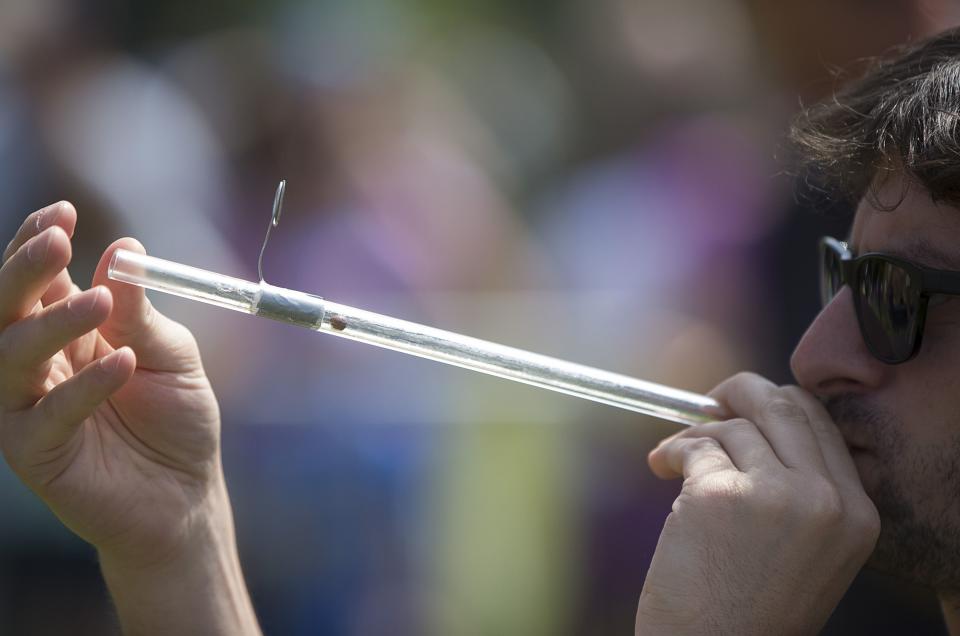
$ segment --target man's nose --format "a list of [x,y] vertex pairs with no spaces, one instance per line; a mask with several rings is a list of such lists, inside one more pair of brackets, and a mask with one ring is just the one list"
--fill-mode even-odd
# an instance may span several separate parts
[[869,352],[861,334],[853,302],[853,295],[849,286],[844,286],[814,319],[799,342],[791,358],[791,369],[798,384],[820,398],[844,393],[861,392],[874,388],[882,382],[890,367],[877,359]]

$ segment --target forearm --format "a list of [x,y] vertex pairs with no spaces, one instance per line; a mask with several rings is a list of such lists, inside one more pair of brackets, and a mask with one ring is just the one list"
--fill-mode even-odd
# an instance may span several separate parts
[[207,505],[198,514],[198,519],[183,550],[160,563],[148,565],[130,565],[102,552],[100,556],[103,574],[116,606],[123,632],[129,636],[146,636],[157,634],[257,636],[261,634],[243,577],[237,551],[231,510],[225,487],[221,484],[215,488]]

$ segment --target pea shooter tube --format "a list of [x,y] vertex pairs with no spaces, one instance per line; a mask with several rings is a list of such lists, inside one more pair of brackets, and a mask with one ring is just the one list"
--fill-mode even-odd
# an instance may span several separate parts
[[108,269],[109,278],[198,301],[358,341],[556,391],[686,425],[693,425],[714,419],[719,405],[709,397],[570,362],[565,361],[332,302],[311,294],[273,286],[263,281],[256,283],[130,251],[119,249],[112,256]]

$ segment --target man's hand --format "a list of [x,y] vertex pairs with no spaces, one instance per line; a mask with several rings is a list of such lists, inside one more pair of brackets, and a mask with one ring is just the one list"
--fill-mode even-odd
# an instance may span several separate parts
[[664,440],[649,456],[650,468],[662,479],[684,477],[682,489],[665,524],[639,601],[637,634],[729,633],[734,634],[815,633],[820,629],[874,548],[880,527],[877,511],[866,494],[840,433],[819,401],[799,387],[779,387],[754,374],[740,374],[724,382],[711,393],[735,419],[695,426]]
[[[145,252],[134,239],[122,239],[109,246],[98,265],[91,290],[81,291],[67,273],[77,213],[69,203],[58,203],[29,216],[5,251],[0,276],[0,446],[10,466],[50,507],[67,526],[96,547],[125,626],[135,632],[218,633],[225,619],[252,620],[250,608],[219,609],[216,619],[205,624],[202,612],[191,615],[186,632],[170,619],[188,609],[175,597],[216,577],[235,589],[224,592],[232,604],[249,604],[235,557],[232,517],[223,479],[219,448],[220,424],[218,406],[202,366],[197,346],[189,330],[154,311],[141,288],[107,280],[106,269],[115,248]],[[234,621],[228,633],[242,633]],[[177,604],[164,608],[164,599]]]

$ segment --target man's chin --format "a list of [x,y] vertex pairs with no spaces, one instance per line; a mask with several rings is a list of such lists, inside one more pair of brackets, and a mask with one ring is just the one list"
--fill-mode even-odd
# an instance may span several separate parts
[[[919,585],[935,588],[947,581],[957,579],[953,568],[943,568],[944,547],[939,544],[937,530],[919,522],[915,510],[901,498],[896,496],[897,492],[881,473],[883,465],[875,457],[863,463],[869,464],[864,481],[864,488],[878,510],[881,527],[876,546],[863,567]],[[872,488],[871,480],[876,483],[876,487]]]
[[864,568],[883,575],[892,577],[911,584],[927,587],[931,587],[931,582],[925,572],[920,568],[916,562],[910,563],[887,550],[890,546],[882,545],[879,541],[877,546],[865,564]]

